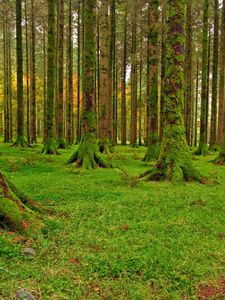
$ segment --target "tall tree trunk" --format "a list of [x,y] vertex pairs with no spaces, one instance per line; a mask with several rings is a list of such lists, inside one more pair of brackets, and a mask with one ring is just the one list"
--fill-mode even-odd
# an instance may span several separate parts
[[164,107],[164,112],[165,116],[164,121],[164,133],[162,142],[160,155],[154,169],[147,172],[145,175],[147,180],[172,180],[176,181],[183,180],[200,179],[200,175],[195,170],[192,165],[191,154],[186,142],[183,112],[184,99],[183,94],[183,79],[184,57],[184,24],[185,2],[184,0],[172,0],[168,2],[167,40],[166,47],[167,51],[166,56],[167,63],[166,68],[165,94]]
[[112,96],[113,114],[112,118],[113,120],[113,124],[112,141],[115,146],[117,143],[117,125],[118,127],[117,120],[117,105],[116,84],[116,1],[114,0],[110,0],[110,25],[111,29],[110,48],[110,68],[111,76]]
[[55,63],[55,18],[56,0],[48,0],[48,42],[47,65],[47,101],[46,124],[46,137],[43,148],[42,153],[47,154],[57,154],[57,145],[55,137],[54,122],[54,108],[55,86],[55,70],[56,72]]
[[99,60],[100,76],[99,104],[98,117],[98,136],[100,140],[100,151],[103,152],[109,153],[110,151],[109,145],[111,141],[112,133],[112,122],[111,117],[112,119],[111,111],[112,101],[111,92],[110,55],[110,43],[109,20],[108,12],[109,8],[109,2],[110,1],[106,0],[101,2],[100,11],[100,62]]
[[83,85],[84,103],[82,120],[83,136],[81,143],[78,149],[72,156],[69,161],[69,163],[76,162],[80,166],[84,168],[89,169],[93,168],[97,166],[107,167],[110,165],[103,157],[99,150],[96,134],[96,130],[95,93],[95,78],[96,56],[96,41],[95,37],[96,23],[96,0],[84,0],[84,10],[83,23],[85,36],[83,49],[84,53],[83,70]]
[[14,142],[14,146],[25,147],[29,146],[24,137],[24,118],[23,97],[23,58],[22,37],[22,0],[17,0],[16,3],[16,46],[17,68],[17,138],[15,144]]
[[130,131],[130,144],[131,146],[135,146],[137,142],[137,0],[135,0],[133,4],[132,11],[132,21],[131,19],[132,25],[132,35],[131,54],[131,110]]
[[28,24],[27,5],[27,0],[25,0],[25,33],[26,41],[25,39],[26,45],[26,115],[27,119],[26,120],[27,138],[28,143],[32,142],[31,141],[30,136],[30,92],[29,81],[30,77],[29,66],[29,50],[28,43],[29,45],[28,30]]
[[127,139],[127,132],[126,134],[127,128],[127,122],[126,117],[127,113],[126,104],[126,78],[127,58],[127,12],[125,7],[124,18],[124,27],[123,29],[124,33],[124,37],[123,42],[124,40],[123,47],[122,61],[121,70],[121,143],[122,145],[126,145]]
[[56,121],[57,127],[57,144],[58,148],[63,149],[67,148],[66,147],[66,143],[64,139],[64,91],[63,93],[64,87],[64,0],[58,0],[58,54],[58,62],[57,64],[58,70],[57,81],[58,79],[57,90],[57,123]]
[[37,142],[36,125],[36,88],[35,67],[36,69],[35,60],[35,26],[34,5],[34,1],[35,0],[31,1],[31,29],[30,27],[31,34],[31,38],[30,59],[30,127],[31,143],[35,143]]
[[208,101],[207,92],[207,82],[208,56],[208,30],[209,24],[208,26],[209,6],[209,0],[205,0],[204,3],[203,25],[203,30],[202,51],[202,73],[201,102],[201,106],[200,127],[200,140],[198,148],[196,152],[194,152],[198,155],[205,155],[208,153],[207,138],[207,105]]
[[219,104],[218,125],[218,130],[217,143],[222,146],[223,136],[223,132],[225,127],[224,124],[224,111],[225,91],[225,0],[223,0],[222,16],[221,23],[221,31],[220,46],[220,50],[219,71]]
[[197,56],[196,75],[196,83],[195,100],[195,114],[194,131],[194,145],[195,147],[197,146],[198,128],[198,103],[199,87],[199,59]]
[[77,116],[76,135],[76,142],[79,143],[81,139],[81,126],[80,117],[81,99],[80,95],[81,79],[81,67],[80,69],[81,63],[81,17],[80,19],[81,11],[81,5],[80,0],[78,0],[78,11],[77,30],[77,53]]
[[185,58],[184,79],[184,106],[185,120],[186,136],[188,145],[191,146],[191,125],[192,103],[192,54],[193,56],[192,47],[192,0],[188,1],[187,0],[186,9],[186,32],[185,53]]
[[147,151],[144,158],[145,161],[149,161],[156,160],[159,154],[159,148],[158,123],[158,58],[159,60],[158,51],[158,20],[159,22],[158,9],[159,4],[158,0],[150,0],[148,10],[148,28],[149,26],[148,46],[147,65],[148,63],[147,72],[147,98],[148,116],[149,120],[147,120],[148,125],[147,136],[147,145],[148,143]]
[[43,97],[44,115],[44,125],[43,140],[44,142],[47,136],[47,108],[46,85],[46,32],[45,34],[46,30],[44,26],[43,27]]
[[213,68],[212,89],[212,93],[211,112],[211,116],[210,137],[210,149],[215,149],[216,143],[216,139],[217,119],[217,113],[218,83],[218,66],[219,58],[218,60],[219,52],[218,44],[219,42],[219,0],[214,0],[214,24],[213,55]]
[[[225,0],[223,0],[222,16],[221,25],[221,32],[220,59],[220,72],[219,93],[219,123],[218,128],[220,125],[223,129],[223,141],[222,143],[220,152],[218,156],[214,162],[220,165],[224,165],[225,163],[225,132],[224,128],[225,128],[224,122],[225,118],[224,113],[224,97],[225,97],[224,93],[225,87],[224,88],[225,80],[225,30]],[[220,142],[221,136],[220,137],[222,129],[218,133],[218,142]]]
[[68,80],[67,78],[68,86],[67,88],[68,92],[67,100],[66,119],[67,126],[66,138],[67,142],[71,145],[74,141],[73,130],[73,49],[72,28],[72,0],[69,1],[68,23],[68,49],[67,68],[67,72]]

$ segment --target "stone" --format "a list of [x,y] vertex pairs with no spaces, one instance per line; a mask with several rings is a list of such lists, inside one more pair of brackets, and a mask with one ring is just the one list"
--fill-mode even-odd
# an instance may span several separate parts
[[16,299],[23,300],[35,300],[35,298],[30,292],[23,289],[19,289],[16,294],[15,297]]
[[29,248],[25,247],[21,249],[21,255],[22,253],[25,257],[26,256],[30,258],[33,258],[35,256],[36,252],[33,248]]

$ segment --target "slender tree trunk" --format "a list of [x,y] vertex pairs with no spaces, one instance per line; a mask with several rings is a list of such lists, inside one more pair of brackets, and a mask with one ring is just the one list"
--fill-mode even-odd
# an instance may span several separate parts
[[126,104],[126,78],[127,58],[127,12],[125,9],[124,18],[124,30],[123,28],[124,34],[123,52],[122,57],[121,76],[121,143],[122,145],[126,145],[127,139],[127,132],[126,134],[127,128],[127,122],[126,117],[127,113]]
[[25,0],[25,33],[26,41],[25,39],[26,45],[26,115],[27,119],[26,120],[27,138],[28,143],[32,142],[31,141],[30,136],[30,90],[29,81],[30,77],[29,62],[29,50],[28,43],[29,45],[28,30],[28,24],[27,5],[27,0]]
[[137,142],[137,1],[135,0],[133,4],[132,11],[132,21],[131,19],[132,25],[132,35],[131,54],[131,110],[130,131],[130,145],[132,146],[136,146]]
[[211,116],[210,137],[210,149],[215,149],[216,145],[216,141],[217,121],[217,113],[218,83],[218,66],[219,58],[218,60],[219,54],[219,50],[218,46],[219,40],[219,0],[214,0],[214,34],[213,55],[213,68],[212,89],[212,95],[211,112]]
[[8,80],[9,80],[8,67],[9,60],[8,59],[8,34],[7,36],[8,28],[8,16],[6,11],[3,18],[3,49],[4,69],[4,142],[6,143],[10,142],[9,137],[9,108],[8,110],[9,104],[9,99]]
[[197,146],[198,128],[198,103],[199,87],[199,58],[197,58],[196,75],[196,84],[195,101],[195,114],[194,131],[194,145],[195,147]]
[[193,53],[192,48],[192,0],[188,1],[187,0],[186,9],[186,35],[185,50],[185,54],[184,83],[185,81],[184,90],[184,106],[185,120],[186,136],[188,145],[191,146],[191,125],[192,103],[192,57]]
[[149,120],[147,120],[148,126],[147,135],[147,142],[148,146],[146,154],[144,158],[145,161],[149,161],[156,160],[159,154],[159,150],[158,121],[158,62],[159,58],[158,51],[159,53],[158,42],[158,21],[159,23],[158,8],[159,4],[158,0],[149,0],[148,17],[148,22],[149,30],[147,64],[148,64],[147,71],[147,98],[148,116]]
[[223,0],[222,16],[221,23],[221,31],[220,46],[220,50],[219,71],[219,104],[218,125],[218,134],[217,141],[219,145],[222,145],[223,137],[223,132],[225,127],[224,122],[224,111],[225,91],[225,0]]
[[31,38],[30,59],[30,129],[31,143],[35,143],[37,142],[36,131],[36,88],[35,67],[36,69],[35,60],[35,26],[34,5],[34,1],[35,0],[31,1],[31,29],[30,27],[31,34]]
[[25,147],[29,146],[27,145],[29,144],[25,141],[24,134],[24,118],[23,97],[23,58],[22,37],[22,0],[17,0],[16,3],[16,46],[17,68],[17,138],[15,144],[14,142],[14,146]]
[[76,136],[76,142],[79,143],[81,139],[81,131],[80,112],[81,104],[80,90],[81,72],[81,67],[80,69],[81,63],[81,22],[80,18],[81,10],[81,5],[80,0],[78,0],[78,12],[77,31],[77,39],[78,37],[77,46],[77,117]]
[[73,132],[73,56],[72,52],[73,50],[72,29],[72,0],[70,0],[69,4],[69,8],[68,19],[69,19],[68,26],[68,47],[67,70],[68,82],[68,86],[67,91],[68,89],[67,106],[66,114],[67,124],[67,133],[66,138],[67,142],[71,145],[74,141]]
[[202,80],[201,101],[201,106],[200,127],[200,140],[198,148],[196,152],[194,152],[198,155],[205,155],[208,153],[207,138],[207,105],[208,101],[207,96],[207,85],[208,79],[207,81],[208,57],[208,30],[209,24],[208,26],[209,4],[209,0],[205,0],[204,3],[203,25],[203,30],[202,51]]
[[47,100],[46,123],[46,137],[42,153],[49,154],[57,154],[57,146],[55,137],[54,122],[54,108],[55,86],[55,70],[56,72],[55,63],[55,18],[56,0],[48,0],[48,41],[47,64]]
[[172,180],[176,181],[183,180],[200,179],[200,175],[195,170],[192,165],[191,154],[186,142],[183,112],[184,99],[183,94],[184,43],[184,24],[185,0],[172,0],[168,2],[168,30],[166,47],[167,51],[166,58],[167,62],[165,88],[164,112],[165,116],[164,123],[165,128],[162,142],[160,155],[154,169],[144,174],[148,180]]
[[57,87],[57,123],[56,121],[57,127],[57,140],[58,148],[63,149],[67,148],[66,147],[66,143],[64,139],[64,91],[63,93],[64,87],[64,0],[58,0],[58,54],[58,61],[57,65],[58,69],[58,74],[57,78],[58,82]]
[[110,1],[106,0],[101,2],[100,13],[100,59],[99,63],[100,73],[99,107],[98,116],[98,136],[100,140],[100,151],[103,152],[109,153],[110,149],[109,145],[111,141],[112,133],[111,107],[112,105],[111,89],[110,62],[110,43],[109,20],[108,12],[109,8],[109,2]]
[[96,23],[96,0],[84,0],[84,10],[83,23],[85,36],[84,43],[84,50],[83,73],[83,85],[84,103],[82,120],[83,136],[81,143],[78,149],[72,156],[69,161],[69,163],[77,162],[76,163],[84,168],[89,169],[93,168],[97,166],[107,167],[111,165],[103,158],[103,157],[99,150],[96,134],[96,121],[95,100],[96,102],[95,93],[95,78],[96,56],[96,41],[95,37]]
[[44,128],[43,136],[43,140],[44,142],[47,136],[47,108],[46,85],[46,40],[45,27],[43,27],[43,98],[44,116],[44,124],[43,128]]

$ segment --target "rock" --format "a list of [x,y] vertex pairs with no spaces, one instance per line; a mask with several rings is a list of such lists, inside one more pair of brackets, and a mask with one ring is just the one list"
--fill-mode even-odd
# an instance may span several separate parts
[[35,300],[35,297],[28,291],[21,289],[19,289],[15,296],[16,299],[23,300]]
[[29,248],[25,247],[21,249],[21,254],[22,254],[30,258],[33,258],[35,256],[36,252],[33,248]]

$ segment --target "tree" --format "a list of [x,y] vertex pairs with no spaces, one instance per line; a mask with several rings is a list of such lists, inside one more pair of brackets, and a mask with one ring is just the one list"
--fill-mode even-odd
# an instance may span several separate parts
[[110,42],[109,21],[109,17],[108,13],[109,9],[109,0],[104,0],[106,1],[101,1],[100,12],[100,55],[99,66],[100,80],[99,84],[98,107],[98,136],[100,140],[100,151],[108,153],[110,152],[110,146],[112,135],[112,104],[111,85],[110,78],[111,80],[110,71]]
[[56,0],[48,0],[48,47],[47,78],[47,91],[46,126],[46,137],[44,142],[44,146],[41,153],[48,154],[58,154],[57,148],[57,144],[55,139],[54,122],[54,104],[55,70],[55,50],[54,52],[55,46],[55,18]]
[[81,166],[86,169],[90,169],[94,168],[98,166],[105,167],[109,167],[110,165],[100,152],[99,149],[96,134],[96,123],[95,100],[95,77],[96,55],[96,41],[95,37],[96,21],[96,15],[95,11],[96,7],[96,0],[85,0],[84,3],[83,21],[84,31],[84,40],[83,55],[84,59],[83,64],[83,87],[84,105],[83,109],[82,122],[83,136],[80,145],[78,149],[72,156],[69,161],[69,163],[76,162],[78,166]]
[[219,39],[219,2],[218,0],[214,0],[214,31],[213,58],[213,68],[212,89],[212,93],[211,112],[211,116],[210,137],[210,149],[214,149],[215,151],[216,143],[216,139],[217,119],[217,108],[218,88],[218,64],[219,58],[218,60],[219,54],[219,49],[218,45]]
[[147,121],[147,146],[148,144],[147,152],[144,158],[145,161],[149,161],[156,160],[159,154],[159,148],[158,123],[158,60],[159,56],[158,42],[158,7],[159,5],[158,0],[150,0],[148,10],[148,23],[149,29],[148,36],[148,40],[147,71],[147,114],[148,112]]
[[14,146],[25,147],[29,146],[24,137],[24,118],[23,97],[23,58],[22,37],[22,0],[18,0],[17,2],[16,0],[16,46],[17,68],[17,138],[14,144]]
[[58,71],[57,69],[58,73],[57,80],[58,78],[57,91],[57,123],[56,121],[57,129],[57,144],[58,148],[63,149],[67,148],[66,147],[66,143],[64,139],[64,91],[63,93],[64,87],[63,85],[64,83],[64,42],[64,0],[58,0],[58,26],[59,24],[58,33],[58,65],[57,63]]
[[217,144],[222,145],[223,138],[224,124],[224,109],[225,89],[225,0],[223,0],[222,16],[221,23],[221,28],[220,49],[219,70],[219,108],[218,121],[218,125]]
[[146,173],[144,175],[147,180],[176,180],[200,180],[200,175],[194,168],[192,164],[190,151],[187,144],[185,135],[184,118],[182,113],[184,100],[183,93],[184,84],[183,83],[184,55],[184,24],[185,4],[185,0],[172,0],[168,2],[167,40],[166,43],[166,68],[164,110],[164,129],[160,155],[154,169],[150,170]]
[[[219,110],[220,108],[219,113],[222,115],[222,111],[224,113],[224,102],[223,104],[224,98],[224,94],[225,74],[225,51],[224,53],[225,47],[225,0],[223,0],[222,18],[221,25],[221,40],[220,51],[222,51],[220,54],[220,73],[219,92],[219,103],[220,105]],[[225,136],[224,123],[222,123],[222,119],[224,122],[224,115],[223,116],[220,116],[219,121],[219,125],[222,126],[223,130],[223,140],[219,154],[215,161],[216,164],[223,165],[225,164]],[[219,139],[219,143],[220,141],[220,135],[218,135]],[[221,134],[221,132],[218,133]]]
[[198,148],[195,153],[195,154],[200,155],[205,155],[208,153],[207,138],[207,121],[208,111],[207,107],[208,99],[208,82],[207,78],[208,70],[208,35],[209,29],[208,31],[209,24],[208,26],[209,6],[209,0],[205,0],[204,3],[203,25],[203,30],[202,51],[202,80],[201,101],[201,106],[200,127],[200,140]]

